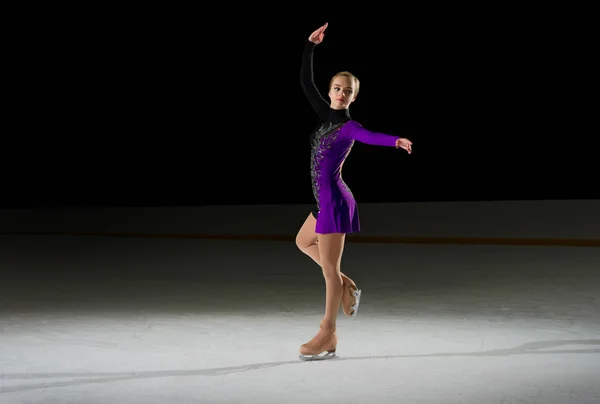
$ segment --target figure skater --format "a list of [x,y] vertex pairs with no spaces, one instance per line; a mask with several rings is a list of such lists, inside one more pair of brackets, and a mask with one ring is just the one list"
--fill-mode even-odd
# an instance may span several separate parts
[[325,313],[320,323],[319,332],[308,342],[301,345],[299,358],[303,360],[311,360],[335,358],[337,341],[336,322],[341,302],[344,314],[352,318],[356,316],[360,300],[361,292],[353,280],[341,272],[341,261],[346,234],[360,231],[359,215],[356,202],[349,188],[342,179],[341,172],[342,166],[352,147],[355,140],[366,144],[402,148],[410,154],[412,150],[412,142],[408,139],[370,131],[350,118],[349,105],[355,101],[359,91],[360,82],[352,73],[345,71],[335,74],[330,81],[328,94],[330,103],[321,96],[314,82],[313,65],[313,53],[315,46],[322,42],[328,22],[310,34],[305,46],[300,73],[301,85],[306,96],[319,118],[319,124],[310,137],[312,151],[310,163],[313,193],[317,205],[316,209],[309,214],[297,235],[296,242],[299,249],[310,257],[321,267],[326,285],[326,300]]

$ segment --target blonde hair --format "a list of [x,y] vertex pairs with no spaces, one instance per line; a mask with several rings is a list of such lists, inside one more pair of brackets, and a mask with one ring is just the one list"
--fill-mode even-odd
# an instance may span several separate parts
[[333,81],[338,77],[347,77],[353,81],[355,85],[355,91],[354,96],[355,98],[358,94],[360,86],[360,82],[358,78],[354,75],[351,73],[347,71],[343,71],[336,73],[331,79],[329,85],[329,89],[330,91],[333,84]]

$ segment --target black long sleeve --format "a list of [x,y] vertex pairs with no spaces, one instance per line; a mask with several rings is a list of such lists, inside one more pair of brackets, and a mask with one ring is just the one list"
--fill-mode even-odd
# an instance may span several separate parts
[[326,120],[329,114],[330,106],[328,102],[322,97],[317,88],[314,81],[313,62],[313,53],[316,45],[307,39],[304,50],[301,67],[300,80],[305,95],[313,108],[321,120]]

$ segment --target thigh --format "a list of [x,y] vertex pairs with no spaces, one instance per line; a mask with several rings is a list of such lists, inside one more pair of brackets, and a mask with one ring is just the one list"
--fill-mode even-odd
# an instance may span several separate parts
[[345,241],[345,233],[333,233],[331,234],[319,234],[319,251],[321,262],[321,266],[325,269],[335,268],[339,272]]
[[307,247],[315,244],[318,240],[318,236],[315,230],[316,224],[316,220],[312,213],[310,213],[303,224],[296,237],[296,243],[301,246]]

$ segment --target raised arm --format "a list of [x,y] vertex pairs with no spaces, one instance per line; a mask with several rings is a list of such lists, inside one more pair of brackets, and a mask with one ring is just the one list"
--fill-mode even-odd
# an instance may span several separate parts
[[321,119],[326,119],[328,115],[330,107],[329,103],[322,97],[317,88],[314,81],[313,64],[313,54],[315,46],[322,42],[324,36],[324,32],[327,27],[327,23],[321,27],[314,31],[309,37],[305,45],[301,67],[300,81],[305,95],[313,108]]

